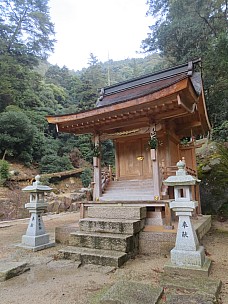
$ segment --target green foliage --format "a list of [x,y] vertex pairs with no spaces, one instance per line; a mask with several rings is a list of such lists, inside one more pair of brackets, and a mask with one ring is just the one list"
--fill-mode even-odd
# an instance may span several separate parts
[[213,134],[212,132],[213,139],[216,139],[220,141],[227,142],[228,142],[228,120],[227,120],[223,122],[220,126],[216,127],[213,130]]
[[[228,78],[228,21],[228,8],[227,1],[223,0],[203,1],[192,1],[178,0],[174,1],[160,0],[148,0],[149,9],[148,14],[156,17],[156,23],[150,27],[151,32],[148,36],[142,43],[143,51],[150,52],[159,51],[168,61],[171,64],[177,64],[185,62],[192,59],[201,57],[203,62],[203,71],[205,92],[208,110],[213,128],[220,128],[224,121],[228,119],[228,90],[227,86]],[[220,136],[219,131],[213,134]]]
[[100,149],[99,145],[95,145],[93,149],[93,157],[100,157]]
[[220,163],[218,167],[220,174],[220,179],[223,184],[226,185],[228,184],[228,150],[227,146],[220,144],[218,146],[218,152],[220,156]]
[[46,155],[41,158],[40,165],[40,169],[41,173],[48,173],[59,172],[73,169],[73,167],[68,157],[64,155],[65,156],[61,156],[61,157],[55,154],[50,154],[52,155]]
[[0,140],[1,144],[0,149],[0,153],[3,155],[5,151],[10,152],[14,155],[20,157],[26,152],[30,154],[31,149],[34,136],[34,127],[28,117],[22,112],[14,112],[8,111],[10,112],[6,112],[0,113]]
[[114,166],[115,162],[115,152],[113,142],[112,140],[106,140],[101,143],[102,159],[102,165],[107,166],[109,165]]
[[8,162],[4,160],[0,160],[0,186],[4,185],[4,184],[7,180],[9,177],[9,164]]
[[218,214],[222,216],[226,209],[228,204],[228,192],[227,188],[228,178],[228,150],[226,144],[217,144],[213,142],[203,148],[205,149],[200,152],[204,155],[198,160],[199,164],[197,169],[199,177],[201,181],[200,185],[201,193],[202,207],[204,213],[213,214]]
[[92,180],[92,173],[91,169],[87,168],[82,172],[81,177],[81,179],[83,187],[88,187],[90,184]]
[[33,0],[22,1],[12,0],[14,1],[2,0],[0,4],[0,16],[1,50],[10,54],[31,54],[35,56],[39,56],[44,58],[47,57],[47,53],[53,50],[54,39],[52,37],[54,34],[54,27],[50,20],[48,4],[48,0],[41,0],[31,1]]
[[[59,171],[72,168],[69,158],[74,166],[79,167],[81,158],[92,163],[93,151],[93,144],[90,135],[77,136],[70,134],[57,134],[54,125],[48,126],[45,116],[50,115],[77,112],[94,108],[97,100],[97,89],[121,81],[147,73],[151,72],[157,64],[163,64],[163,60],[157,55],[150,55],[143,59],[128,59],[117,62],[111,60],[102,64],[95,55],[91,53],[88,62],[88,67],[77,72],[71,71],[66,67],[53,66],[43,61],[37,61],[41,58],[46,58],[47,54],[52,50],[54,29],[50,19],[47,0],[10,1],[4,0],[0,2],[0,89],[0,155],[20,160],[27,164],[34,162],[38,163],[42,171]],[[114,150],[112,141],[107,141],[102,144],[102,159],[103,165],[114,164]]]
[[152,149],[156,149],[158,144],[158,141],[156,135],[155,135],[151,136],[151,137],[148,142],[148,144],[151,150]]

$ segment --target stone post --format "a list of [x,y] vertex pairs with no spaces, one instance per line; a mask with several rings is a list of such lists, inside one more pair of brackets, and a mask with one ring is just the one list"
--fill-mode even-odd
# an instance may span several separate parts
[[201,181],[192,176],[187,174],[185,167],[185,162],[179,161],[177,164],[178,169],[175,176],[171,176],[167,178],[164,182],[165,185],[170,186],[174,186],[174,201],[170,202],[170,208],[174,211],[179,218],[175,247],[171,251],[171,265],[178,267],[184,267],[196,269],[201,269],[206,266],[209,270],[211,261],[206,258],[205,257],[204,247],[199,245],[199,242],[194,228],[192,224],[191,219],[192,213],[198,205],[198,202],[192,200],[192,185],[196,186],[195,185]]
[[42,213],[47,209],[48,204],[44,202],[44,192],[51,191],[51,188],[40,183],[40,177],[38,174],[35,178],[35,181],[32,186],[28,186],[21,190],[30,193],[30,203],[25,204],[25,208],[27,208],[31,215],[26,234],[22,236],[22,243],[18,246],[35,251],[41,250],[55,245],[55,243],[49,241],[49,234],[46,233],[42,217]]

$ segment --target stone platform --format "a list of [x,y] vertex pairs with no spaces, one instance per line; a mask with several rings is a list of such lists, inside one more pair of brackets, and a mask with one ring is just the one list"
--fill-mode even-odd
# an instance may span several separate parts
[[[140,232],[139,237],[139,250],[140,254],[144,254],[148,255],[153,254],[158,254],[162,255],[165,254],[169,254],[171,249],[175,246],[176,234],[176,228],[169,230],[162,227],[164,226],[145,226],[145,228]],[[56,243],[61,243],[69,246],[70,237],[70,233],[73,233],[79,230],[79,226],[77,222],[76,224],[56,227],[55,232],[55,239]],[[199,240],[210,230],[211,226],[211,216],[209,215],[198,216],[198,219],[193,219],[192,221],[197,235]],[[86,220],[82,220],[81,225],[83,227],[85,226],[87,229],[89,226],[91,231],[93,229],[92,224],[88,223]],[[104,229],[104,224],[101,220],[97,220],[96,227],[98,229],[100,224]],[[130,225],[126,233],[131,233],[133,228],[132,229]],[[112,229],[115,230],[115,223],[112,223]],[[126,230],[127,226],[126,227],[123,225]],[[173,224],[176,226],[176,223]],[[115,220],[112,221],[115,222]]]
[[[145,226],[144,231],[140,232],[139,243],[139,253],[148,255],[152,254],[159,254],[161,255],[165,254],[169,254],[172,248],[174,248],[176,239],[176,234],[177,230],[176,229],[177,223],[174,223],[174,230],[169,230],[165,229],[161,226]],[[206,233],[210,230],[211,226],[211,215],[204,215],[202,216],[198,216],[198,219],[193,219],[192,222],[199,240],[201,240]]]

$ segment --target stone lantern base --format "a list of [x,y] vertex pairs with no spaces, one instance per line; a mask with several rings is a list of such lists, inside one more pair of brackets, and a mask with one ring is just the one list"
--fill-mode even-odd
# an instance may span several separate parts
[[22,235],[22,242],[19,246],[23,248],[32,250],[33,251],[37,251],[51,247],[55,246],[55,243],[53,242],[49,242],[49,234],[42,234],[44,235],[34,236]]
[[184,266],[178,265],[176,265],[171,262],[167,263],[164,267],[164,274],[173,277],[191,277],[208,278],[211,270],[211,260],[206,257],[202,266],[190,266],[182,265]]
[[204,248],[203,246],[199,246],[199,247],[197,250],[193,251],[188,251],[178,250],[174,248],[171,251],[171,260],[172,264],[179,266],[201,267],[204,265],[205,259],[205,255]]

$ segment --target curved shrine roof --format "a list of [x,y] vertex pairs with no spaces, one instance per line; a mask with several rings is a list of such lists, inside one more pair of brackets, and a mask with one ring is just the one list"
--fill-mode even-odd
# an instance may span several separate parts
[[136,126],[141,127],[149,126],[151,120],[158,122],[164,122],[170,119],[175,120],[179,134],[187,137],[192,129],[195,135],[206,133],[210,128],[210,124],[207,115],[203,91],[201,75],[199,72],[195,72],[195,67],[199,60],[151,74],[100,89],[100,96],[97,102],[96,108],[86,111],[64,115],[48,116],[47,121],[56,125],[58,131],[78,134],[93,133],[97,132],[108,133],[126,130]]

